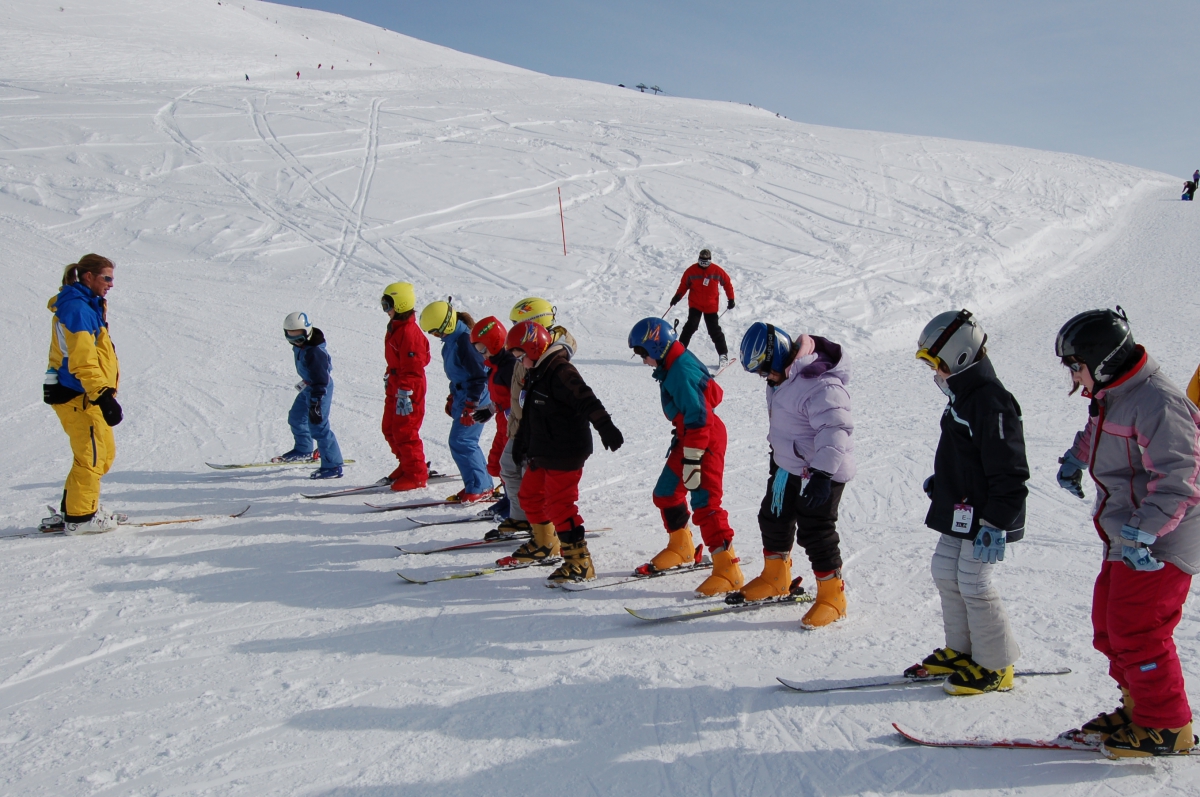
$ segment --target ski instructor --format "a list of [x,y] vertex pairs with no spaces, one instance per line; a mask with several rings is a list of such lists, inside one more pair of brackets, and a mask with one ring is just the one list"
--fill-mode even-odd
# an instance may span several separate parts
[[1182,670],[1173,637],[1195,573],[1200,572],[1200,431],[1200,411],[1160,372],[1158,364],[1134,340],[1123,309],[1093,310],[1074,316],[1058,333],[1054,352],[1071,372],[1072,394],[1081,387],[1090,401],[1088,423],[1062,458],[1057,478],[1061,487],[1083,499],[1082,476],[1086,469],[1098,487],[1092,522],[1104,543],[1105,557],[1093,591],[1093,646],[1109,659],[1109,673],[1122,690],[1122,703],[1112,713],[1102,713],[1074,732],[1081,742],[1101,742],[1101,751],[1110,758],[1161,756],[1186,753],[1196,744]]
[[114,263],[98,254],[88,254],[64,269],[60,291],[47,305],[53,316],[48,366],[43,385],[44,401],[52,406],[69,438],[73,456],[73,464],[65,483],[61,507],[66,534],[72,535],[107,532],[117,528],[118,517],[99,504],[101,478],[110,470],[115,454],[115,441],[112,429],[123,420],[123,411],[116,398],[119,385],[119,363],[108,330],[106,296],[114,284]]
[[686,349],[697,329],[702,315],[719,357],[718,369],[729,363],[727,342],[720,326],[718,313],[720,297],[719,292],[723,288],[727,298],[727,310],[735,306],[734,290],[729,276],[719,265],[712,262],[710,249],[701,249],[697,261],[685,270],[676,293],[670,301],[671,308],[680,301],[686,292],[689,297],[689,314],[678,340]]

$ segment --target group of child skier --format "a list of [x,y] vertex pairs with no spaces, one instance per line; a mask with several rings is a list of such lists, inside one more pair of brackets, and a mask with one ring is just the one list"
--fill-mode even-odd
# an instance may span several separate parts
[[[1054,352],[1090,403],[1087,423],[1059,462],[1058,484],[1081,499],[1085,470],[1097,486],[1092,520],[1107,553],[1092,596],[1094,640],[1121,692],[1121,704],[1067,734],[1116,758],[1186,753],[1196,744],[1173,633],[1200,561],[1200,409],[1200,369],[1193,401],[1162,375],[1156,363],[1135,340],[1121,309],[1089,311],[1070,319],[1058,333]],[[742,337],[738,358],[744,370],[764,378],[771,457],[758,518],[764,558],[763,573],[746,583],[733,544],[734,532],[722,504],[727,432],[717,412],[723,393],[714,375],[686,346],[703,315],[724,366],[728,354],[715,310],[718,288],[735,304],[730,278],[703,249],[670,304],[691,293],[689,318],[681,336],[662,318],[645,318],[632,325],[626,345],[651,368],[672,433],[670,452],[651,494],[667,535],[665,548],[634,572],[639,575],[699,566],[702,547],[693,544],[692,523],[711,553],[711,571],[695,592],[737,604],[789,596],[800,589],[790,567],[793,542],[805,549],[818,589],[801,625],[810,629],[830,625],[848,614],[836,518],[845,487],[855,474],[849,356],[840,344],[813,334],[792,336],[770,323],[754,322]],[[448,444],[465,486],[451,499],[468,505],[495,497],[493,477],[502,480],[507,505],[490,539],[529,538],[499,564],[556,564],[551,583],[595,579],[578,503],[579,485],[595,428],[605,449],[618,451],[624,436],[572,362],[577,341],[557,320],[554,306],[540,296],[520,300],[509,313],[510,329],[492,315],[477,322],[447,301],[431,302],[417,315],[413,285],[397,282],[385,288],[380,303],[388,315],[383,432],[399,464],[383,481],[397,492],[424,488],[430,477],[421,439],[430,335],[440,341],[449,390],[444,410],[453,420]],[[1020,405],[1000,381],[987,354],[987,335],[969,311],[936,315],[919,335],[916,357],[932,369],[935,383],[947,398],[932,474],[922,486],[930,501],[925,525],[941,533],[930,566],[941,601],[945,645],[905,672],[911,678],[943,677],[949,695],[1011,690],[1019,647],[993,578],[1008,545],[1024,537],[1028,473]],[[99,505],[100,480],[113,462],[119,368],[108,330],[106,296],[114,282],[112,261],[90,254],[64,271],[61,290],[50,302],[53,330],[43,395],[59,416],[75,454],[58,520],[69,535],[115,529],[119,517]],[[295,445],[280,461],[320,460],[312,478],[341,477],[342,457],[329,423],[333,384],[325,338],[304,313],[291,313],[283,323],[301,381],[289,417]],[[497,430],[488,457],[478,445],[483,427],[494,418]]]

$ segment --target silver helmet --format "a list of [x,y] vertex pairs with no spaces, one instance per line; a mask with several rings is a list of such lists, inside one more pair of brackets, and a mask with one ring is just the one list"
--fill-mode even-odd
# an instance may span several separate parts
[[[283,325],[285,335],[293,345],[302,345],[304,341],[310,339],[312,332],[312,326],[306,312],[292,312],[285,317]],[[303,331],[303,336],[287,336],[288,331]]]
[[936,369],[940,364],[944,364],[951,374],[957,374],[973,364],[988,338],[981,326],[972,318],[972,314],[965,309],[957,312],[948,311],[935,316],[924,328],[918,339],[917,357]]

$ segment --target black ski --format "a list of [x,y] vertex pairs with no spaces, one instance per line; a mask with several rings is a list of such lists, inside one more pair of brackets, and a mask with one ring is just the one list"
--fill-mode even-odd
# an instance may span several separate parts
[[423,580],[413,578],[402,573],[397,573],[403,580],[409,583],[422,585],[444,581],[467,579],[534,567],[545,567],[556,566],[562,563],[562,558],[555,557],[534,562],[526,562],[502,566],[496,566],[469,571],[454,573],[439,577]]
[[[795,691],[810,693],[816,693],[876,688],[901,688],[933,684],[941,684],[945,679],[946,675],[930,675],[921,677],[888,676],[841,680],[826,680],[794,681],[780,677],[776,679],[784,686]],[[1057,668],[1046,670],[1015,670],[1014,677],[1022,677],[1055,676],[1068,674],[1072,671],[1068,668]]]
[[[315,494],[302,494],[303,498],[317,500],[327,498],[366,493],[376,491],[383,491],[391,487],[392,480],[385,477],[369,485]],[[461,476],[431,472],[427,483],[432,484],[461,480]]]
[[813,596],[800,592],[801,593],[755,602],[731,605],[725,603],[723,599],[719,602],[707,601],[683,610],[673,607],[638,609],[625,608],[628,613],[640,620],[654,622],[680,621],[726,614],[753,611],[771,607],[789,606],[813,601]]
[[708,557],[704,557],[700,562],[691,564],[685,567],[678,567],[645,575],[617,577],[586,582],[568,582],[560,585],[562,589],[572,592],[584,591],[646,581],[667,576],[698,572],[712,568],[712,562]]

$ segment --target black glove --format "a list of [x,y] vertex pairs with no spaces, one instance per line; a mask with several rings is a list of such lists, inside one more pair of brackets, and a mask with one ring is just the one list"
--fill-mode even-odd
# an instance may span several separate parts
[[493,409],[493,405],[490,405],[474,412],[473,416],[475,423],[485,423],[491,419],[494,414]]
[[931,475],[923,482],[922,489],[929,499],[932,500],[934,495],[934,476]]
[[733,299],[729,299],[727,303],[727,309],[733,309],[735,306],[735,300]]
[[819,470],[809,469],[809,480],[802,493],[806,506],[811,509],[825,505],[830,499],[832,486],[831,475]]
[[453,393],[447,396],[445,408],[445,412],[448,416],[453,417],[452,411],[452,407],[454,400]]
[[320,425],[323,420],[321,405],[318,401],[309,405],[308,418],[310,424],[315,425]]
[[121,407],[115,398],[115,391],[111,388],[105,388],[93,403],[99,407],[105,421],[110,427],[114,427],[122,422],[123,418],[123,413]]
[[680,300],[682,297],[678,294],[673,296],[669,303],[671,307],[675,306]]
[[598,432],[604,448],[611,451],[617,451],[623,444],[624,440],[622,434],[613,423],[610,417],[595,426]]

